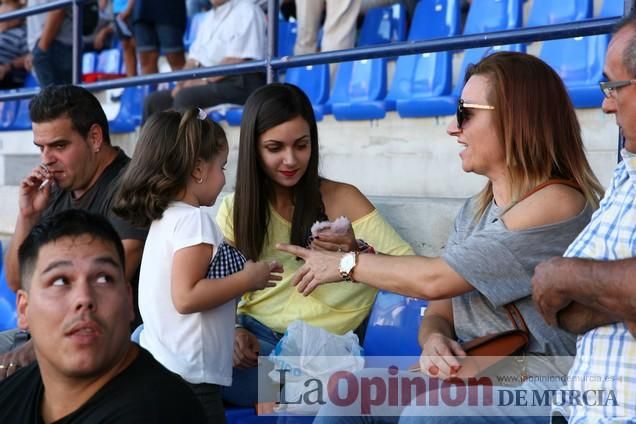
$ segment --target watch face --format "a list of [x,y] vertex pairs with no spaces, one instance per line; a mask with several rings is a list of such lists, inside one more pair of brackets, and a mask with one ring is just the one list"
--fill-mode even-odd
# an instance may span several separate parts
[[340,264],[341,271],[343,271],[349,273],[351,270],[355,265],[355,254],[353,253],[346,253],[342,258]]

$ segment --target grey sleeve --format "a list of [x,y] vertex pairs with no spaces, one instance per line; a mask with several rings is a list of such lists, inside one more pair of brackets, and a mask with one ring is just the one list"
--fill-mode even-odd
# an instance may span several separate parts
[[480,293],[487,298],[494,308],[531,295],[531,276],[526,269],[523,264],[495,233],[488,231],[477,231],[459,243],[449,244],[442,255],[442,259]]

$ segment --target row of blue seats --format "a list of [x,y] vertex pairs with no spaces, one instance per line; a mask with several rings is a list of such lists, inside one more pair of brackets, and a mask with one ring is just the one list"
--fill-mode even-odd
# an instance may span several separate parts
[[[316,65],[286,70],[285,81],[301,86],[311,99],[318,120],[331,112],[337,120],[362,120],[383,118],[387,111],[397,111],[402,118],[447,115],[454,113],[457,99],[463,86],[463,75],[468,64],[478,62],[484,55],[501,50],[525,51],[525,45],[516,45],[466,50],[460,71],[460,81],[452,85],[452,52],[444,52],[398,57],[391,87],[387,89],[387,59],[362,60],[340,64],[333,89],[330,94],[329,71],[328,65]],[[602,96],[597,83],[602,80],[602,68],[609,35],[600,35],[544,42],[539,57],[552,66],[564,80],[575,106],[580,108],[597,107],[601,104]],[[408,39],[412,41],[452,36],[459,34],[459,0],[421,0],[417,5]],[[473,0],[463,33],[468,34],[481,33],[522,27],[522,0]],[[398,41],[405,28],[403,10],[398,5],[387,8],[372,9],[365,19],[360,32],[358,46]],[[592,0],[574,0],[555,2],[548,0],[535,0],[526,27],[577,21],[592,17]],[[621,16],[624,3],[620,0],[605,0],[597,17]],[[241,108],[232,108],[224,114],[214,113],[213,119],[226,119],[231,126],[240,124]]]
[[[285,80],[301,87],[309,95],[318,121],[331,112],[337,120],[382,119],[388,111],[397,111],[401,118],[452,115],[463,84],[462,77],[467,65],[492,52],[502,50],[525,51],[523,44],[466,50],[460,71],[460,80],[452,84],[452,51],[398,57],[391,86],[387,88],[387,58],[340,63],[333,90],[330,86],[329,65],[317,65],[288,69],[285,74]],[[597,84],[602,78],[603,60],[609,39],[608,34],[544,42],[539,56],[556,69],[566,84],[576,107],[598,107],[603,99]],[[407,40],[412,41],[458,35],[460,29],[459,12],[459,0],[419,0]],[[523,0],[474,0],[468,15],[463,34],[480,33],[521,27]],[[367,13],[358,38],[358,47],[404,40],[406,29],[405,10],[400,4],[388,7],[372,9]],[[544,25],[582,20],[592,16],[592,0],[565,0],[558,2],[547,0],[535,0],[526,26]],[[124,90],[119,115],[110,123],[113,133],[133,132],[140,124],[143,99],[151,89],[147,87],[132,87]],[[28,101],[4,102],[0,107],[0,130],[23,130],[31,127],[28,117]],[[98,56],[85,56],[86,69],[96,65],[95,73],[99,75],[112,75],[121,69],[121,51],[116,50],[103,52]],[[295,23],[283,21],[279,27],[279,43],[283,55],[292,53],[295,36]],[[240,125],[242,114],[242,107],[232,107],[224,110],[211,112],[210,116],[217,121],[225,120],[231,125]],[[622,15],[623,0],[605,0],[598,17],[608,17]]]

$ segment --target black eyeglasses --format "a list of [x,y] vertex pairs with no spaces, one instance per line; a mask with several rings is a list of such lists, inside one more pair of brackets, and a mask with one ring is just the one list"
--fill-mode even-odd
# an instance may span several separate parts
[[636,83],[636,79],[632,79],[628,80],[604,81],[599,83],[600,88],[606,98],[610,98],[613,97],[615,92],[619,89],[635,83]]
[[456,112],[457,126],[458,129],[461,129],[463,124],[466,119],[465,109],[474,109],[493,110],[496,108],[490,105],[486,105],[470,103],[465,103],[463,99],[459,99]]

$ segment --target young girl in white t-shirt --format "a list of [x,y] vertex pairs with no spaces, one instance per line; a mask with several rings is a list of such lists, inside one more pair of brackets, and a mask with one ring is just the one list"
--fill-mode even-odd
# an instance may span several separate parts
[[[150,227],[141,262],[138,300],[144,327],[140,339],[141,346],[150,351],[158,361],[189,383],[205,407],[209,422],[224,422],[220,386],[230,386],[232,376],[232,359],[234,338],[236,299],[246,292],[274,286],[282,269],[277,263],[247,261],[242,270],[223,278],[207,279],[208,270],[219,250],[230,249],[224,242],[222,233],[212,218],[201,206],[212,206],[225,183],[224,169],[228,154],[228,143],[222,127],[207,118],[201,109],[193,109],[183,113],[168,111],[155,114],[143,126],[131,162],[122,178],[114,209],[117,214],[137,225]],[[228,261],[215,261],[222,269]]]

